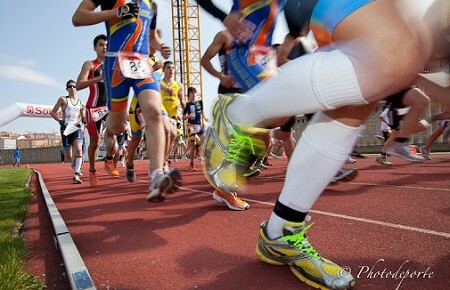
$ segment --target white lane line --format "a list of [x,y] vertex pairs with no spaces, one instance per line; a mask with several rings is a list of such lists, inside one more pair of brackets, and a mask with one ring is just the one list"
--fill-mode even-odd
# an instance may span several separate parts
[[[441,236],[446,238],[450,238],[450,233],[440,232],[437,231],[419,228],[392,223],[374,220],[356,217],[340,214],[315,210],[310,210],[310,212],[317,214],[351,220],[365,223],[369,223],[399,229],[405,230],[438,236]],[[427,188],[418,187],[402,186],[385,185],[365,183],[359,183],[349,182],[350,184],[354,184],[372,186],[399,187],[412,189],[433,190],[450,191],[449,189]],[[246,198],[241,198],[245,201],[260,204],[267,205],[273,207],[275,203],[262,201]],[[212,196],[211,192],[187,188],[188,187],[179,187],[180,190],[183,190],[207,194]],[[277,179],[277,177],[263,177],[270,179]],[[139,182],[147,182],[149,181],[136,180]]]
[[[450,233],[440,232],[432,230],[419,228],[392,223],[374,220],[363,218],[355,217],[336,213],[314,210],[310,210],[311,213],[320,214],[322,215],[334,217],[366,223],[374,224],[388,227],[416,232],[432,235],[445,237],[446,238],[450,238]],[[246,198],[241,198],[245,201],[260,204],[267,205],[273,207],[275,203],[262,201]],[[184,187],[180,187],[180,190],[184,190],[188,191],[201,193],[205,193],[212,196],[212,193],[200,190],[197,190]]]
[[310,210],[310,212],[335,217],[366,223],[369,223],[399,229],[417,232],[425,234],[427,234],[445,237],[446,238],[450,238],[450,233],[440,232],[432,230],[419,228],[392,223],[374,220],[369,219],[361,218],[345,215],[335,213],[319,211],[315,210]]
[[367,183],[353,182],[349,182],[349,184],[361,185],[370,186],[390,187],[398,188],[413,189],[426,190],[439,191],[443,191],[450,192],[450,188],[439,188],[421,187],[417,186],[397,185],[383,184]]
[[[450,188],[423,187],[415,186],[402,185],[382,184],[373,183],[355,182],[346,182],[346,184],[361,185],[367,186],[388,187],[398,188],[411,189],[425,190],[438,191],[450,192]],[[267,179],[284,180],[284,177],[280,177],[276,176],[274,177],[262,176],[257,177],[260,179]]]

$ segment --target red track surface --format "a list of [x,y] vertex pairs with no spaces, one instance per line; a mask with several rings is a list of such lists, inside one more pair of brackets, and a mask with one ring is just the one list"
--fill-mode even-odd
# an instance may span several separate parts
[[[104,289],[310,289],[293,275],[287,267],[267,265],[259,261],[254,252],[260,223],[268,217],[283,185],[286,159],[270,160],[274,165],[249,182],[248,193],[240,196],[251,204],[250,210],[241,212],[231,211],[211,198],[212,187],[204,180],[202,172],[186,172],[186,161],[171,164],[183,171],[183,188],[161,203],[148,203],[145,199],[149,189],[146,174],[147,162],[136,161],[137,183],[129,184],[124,177],[117,178],[106,176],[101,163],[97,163],[101,185],[96,188],[89,187],[87,176],[83,177],[84,185],[71,184],[71,170],[68,164],[31,165],[40,171],[53,198],[71,233],[97,288]],[[311,213],[314,225],[308,233],[310,241],[322,255],[342,265],[349,266],[357,280],[356,289],[449,289],[450,265],[450,155],[433,155],[431,161],[415,164],[392,158],[393,166],[388,169],[375,162],[373,156],[358,160],[355,165],[360,171],[358,178],[352,182],[329,186],[315,204]],[[45,232],[36,225],[27,230],[29,238]],[[406,272],[428,272],[418,277],[401,279]],[[397,278],[386,278],[386,273],[398,271]],[[41,257],[47,271],[53,268]],[[48,213],[39,205],[39,216]],[[384,277],[375,276],[386,268]],[[46,223],[39,225],[47,228],[52,226]],[[87,163],[83,169],[87,174]],[[43,272],[35,272],[41,277]]]

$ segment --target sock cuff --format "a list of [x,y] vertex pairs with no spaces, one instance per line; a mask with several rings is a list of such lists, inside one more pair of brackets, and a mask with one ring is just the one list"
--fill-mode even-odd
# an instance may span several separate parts
[[338,50],[334,50],[329,52],[317,53],[319,54],[316,59],[312,71],[312,77],[317,94],[321,97],[319,100],[325,108],[332,109],[346,105],[360,105],[369,104],[364,99],[361,93],[355,70],[351,61],[345,54]]
[[275,204],[273,212],[279,217],[283,219],[284,220],[292,222],[302,222],[304,221],[307,214],[308,213],[304,212],[297,211],[289,207],[284,205],[278,200],[277,200]]

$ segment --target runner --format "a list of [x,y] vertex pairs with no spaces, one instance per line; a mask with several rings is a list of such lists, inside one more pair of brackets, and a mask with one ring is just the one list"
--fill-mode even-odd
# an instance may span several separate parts
[[[82,127],[85,120],[84,114],[86,105],[77,98],[76,82],[73,80],[69,80],[66,84],[66,89],[68,92],[68,96],[61,96],[57,101],[51,112],[51,116],[60,124],[60,128],[62,140],[62,144],[66,155],[66,159],[71,161],[71,165],[74,171],[73,179],[72,180],[74,184],[82,184],[81,175],[82,177],[81,168],[83,158],[82,151],[83,136],[82,135]],[[62,119],[59,119],[57,113],[59,109],[61,109],[62,115]],[[74,158],[72,161],[72,146]]]
[[89,95],[86,104],[86,126],[89,136],[88,156],[89,162],[89,181],[91,186],[98,186],[98,179],[95,165],[98,149],[101,142],[101,132],[102,120],[106,117],[108,110],[107,111],[105,88],[102,71],[107,48],[107,39],[105,35],[102,34],[95,37],[93,43],[94,50],[96,54],[96,60],[85,60],[77,79],[77,90],[81,90],[89,87]]
[[183,120],[187,120],[189,127],[189,137],[188,137],[190,144],[190,164],[188,170],[191,171],[198,171],[194,165],[194,160],[196,156],[196,152],[200,152],[200,147],[203,143],[203,139],[204,129],[202,125],[202,118],[204,118],[206,122],[208,119],[205,115],[203,109],[203,104],[201,100],[196,100],[196,96],[197,90],[193,87],[188,87],[188,99],[189,101],[186,105],[186,107],[183,112]]
[[[164,140],[160,138],[152,138],[152,136],[160,136],[164,134],[164,127],[161,112],[161,98],[158,84],[151,75],[151,70],[148,59],[150,45],[160,51],[165,58],[170,57],[170,49],[164,45],[156,35],[156,12],[149,0],[134,2],[127,2],[123,0],[83,0],[72,17],[72,21],[75,26],[90,25],[105,22],[108,36],[108,48],[104,65],[104,79],[107,91],[109,114],[106,125],[109,131],[114,134],[121,134],[125,129],[128,112],[128,95],[131,87],[136,93],[141,107],[143,116],[147,122],[147,148],[150,161],[149,172],[151,183],[147,199],[158,198],[170,187],[171,182],[170,177],[163,171],[164,161]],[[102,11],[93,11],[100,5]]]
[[162,103],[165,111],[169,117],[169,126],[166,130],[166,136],[167,140],[165,150],[165,163],[166,171],[169,171],[169,167],[170,161],[168,160],[171,148],[177,135],[176,122],[180,119],[178,111],[181,107],[181,111],[185,109],[186,105],[186,101],[184,95],[183,84],[182,84],[174,79],[174,71],[175,67],[172,61],[165,61],[162,68],[164,76],[160,83],[161,88],[160,89],[162,99]]
[[389,125],[392,131],[390,136],[386,141],[380,153],[376,158],[376,162],[386,166],[391,166],[392,164],[387,158],[387,154],[393,155],[412,162],[423,161],[424,159],[420,156],[416,154],[412,154],[410,146],[406,146],[409,136],[413,133],[421,132],[425,130],[429,127],[429,123],[425,119],[419,120],[421,115],[429,104],[430,101],[427,95],[417,88],[413,87],[403,90],[386,98],[386,102],[390,104],[388,113]]
[[[269,119],[317,112],[304,131],[289,163],[284,186],[269,220],[261,224],[258,243],[256,250],[258,257],[264,262],[275,265],[288,265],[297,278],[316,288],[327,289],[347,289],[354,286],[355,280],[351,274],[336,264],[321,257],[308,240],[305,234],[310,227],[305,221],[309,210],[352,151],[359,132],[359,128],[376,105],[379,100],[410,85],[424,67],[432,51],[430,34],[419,18],[410,13],[408,18],[404,17],[410,7],[390,0],[362,0],[354,1],[334,0],[298,1],[290,0],[285,7],[285,14],[290,25],[290,32],[295,38],[304,25],[311,27],[321,49],[313,54],[303,56],[283,66],[278,75],[263,82],[249,91],[247,96],[229,97],[222,94],[217,103],[222,109],[215,116],[214,125],[221,124],[226,128],[232,128],[232,134],[226,159],[234,160],[238,171],[246,161],[248,147],[256,141],[255,135],[248,134],[252,126],[266,127]],[[216,10],[216,15],[233,34],[242,38],[248,35],[248,27],[239,13],[226,14]],[[229,166],[220,169],[229,170],[233,165]]]
[[[234,40],[228,31],[219,32],[202,58],[202,64],[208,72],[220,79],[219,93],[241,93],[246,91],[261,82],[276,74],[277,69],[276,56],[276,51],[272,46],[272,35],[276,18],[283,6],[285,1],[251,1],[245,2],[235,1],[231,11],[244,15],[246,20],[240,21],[256,29],[248,38],[241,41]],[[243,183],[246,178],[260,174],[260,170],[252,167],[259,155],[264,158],[264,153],[270,145],[270,132],[266,130],[261,132],[261,136],[264,142],[252,148],[252,152],[247,161],[237,173],[231,170],[226,174],[221,174],[221,178],[213,177],[217,165],[229,162],[219,153],[223,150],[227,150],[228,146],[224,145],[230,136],[220,134],[227,131],[221,124],[214,124],[206,133],[204,151],[206,159],[204,170],[205,175],[209,181],[215,188],[213,196],[216,200],[220,200],[231,209],[238,210],[244,210],[249,208],[249,204],[239,198],[235,184]],[[280,118],[273,121],[273,127],[283,126],[287,133],[276,136],[288,143],[287,148],[295,147],[292,137],[293,118]],[[208,11],[213,13],[219,10],[209,1],[198,1],[198,3]],[[216,71],[211,63],[211,59],[218,53],[221,61],[221,72]],[[217,104],[213,110],[213,115],[223,108],[222,104]],[[266,167],[261,161],[260,166]],[[220,136],[225,139],[220,141]],[[292,152],[287,150],[288,154]]]

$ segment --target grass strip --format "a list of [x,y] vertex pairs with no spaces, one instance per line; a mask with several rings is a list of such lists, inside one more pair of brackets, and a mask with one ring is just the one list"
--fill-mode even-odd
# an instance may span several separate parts
[[29,274],[24,271],[26,249],[24,236],[21,232],[22,222],[26,218],[28,211],[28,205],[32,199],[32,195],[31,190],[28,185],[28,181],[32,173],[32,169],[0,169],[0,290],[19,289],[45,289],[45,284],[33,275]]

